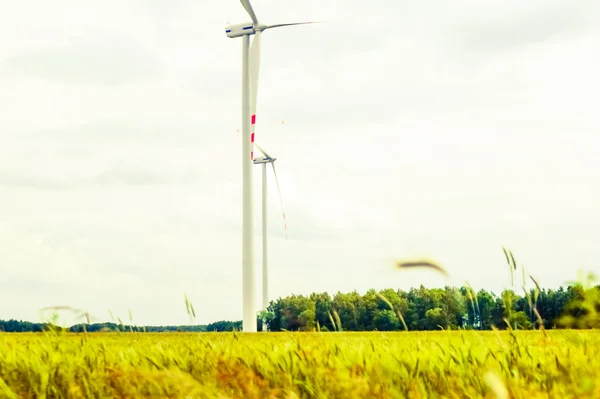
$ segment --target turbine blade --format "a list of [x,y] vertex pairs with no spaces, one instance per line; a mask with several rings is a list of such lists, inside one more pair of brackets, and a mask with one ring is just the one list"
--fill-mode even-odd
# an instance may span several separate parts
[[289,23],[282,24],[267,25],[264,29],[266,29],[289,26],[300,25],[318,23],[325,23],[325,21],[311,21],[307,22]]
[[259,145],[255,143],[254,145],[256,146],[265,157],[267,156],[264,151]]
[[259,73],[260,69],[261,34],[261,32],[259,31],[255,33],[250,50],[249,56],[251,85],[250,84],[251,92],[251,103],[255,111],[256,105]]
[[258,148],[265,157],[272,158],[269,154],[265,153],[267,152],[263,150],[259,145],[255,143],[254,145]]
[[240,0],[241,3],[250,16],[254,24],[258,24],[258,20],[254,11],[251,5],[249,0]]
[[260,66],[260,56],[261,32],[257,31],[251,45],[249,57],[250,71],[250,85],[251,117],[251,157],[253,160],[253,149],[255,138],[255,131],[256,115],[257,101],[258,81]]
[[285,236],[287,241],[287,229],[285,212],[281,193],[280,187],[279,185],[275,167],[273,162],[271,162],[272,167],[276,182],[276,183],[278,190],[280,201],[282,211],[284,226]]

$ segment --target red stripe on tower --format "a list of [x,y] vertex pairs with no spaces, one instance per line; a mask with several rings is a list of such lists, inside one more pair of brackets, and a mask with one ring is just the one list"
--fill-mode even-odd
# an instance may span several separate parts
[[[253,146],[255,135],[254,131],[251,134],[251,158],[252,162],[254,160],[253,155]],[[251,124],[254,125],[255,125],[256,121],[256,116],[255,114],[251,116]],[[252,130],[254,130],[255,129],[253,127]]]
[[251,136],[251,160],[254,160],[253,155],[253,148],[255,133],[252,133]]

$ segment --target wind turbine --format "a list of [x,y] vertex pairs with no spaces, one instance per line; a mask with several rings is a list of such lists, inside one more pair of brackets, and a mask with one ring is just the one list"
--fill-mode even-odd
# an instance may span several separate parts
[[[242,273],[243,321],[242,330],[246,332],[257,332],[257,320],[255,300],[255,278],[253,246],[253,232],[252,171],[254,136],[254,128],[256,121],[256,104],[260,63],[260,53],[261,33],[265,30],[278,27],[308,24],[313,22],[288,23],[284,24],[266,25],[259,22],[249,0],[239,0],[251,18],[252,22],[230,25],[225,28],[228,38],[242,37],[242,175],[243,179],[242,188]],[[250,35],[255,35],[255,37],[250,48]]]
[[[254,160],[254,164],[262,164],[262,248],[262,309],[266,310],[269,304],[268,275],[268,262],[267,239],[267,164],[271,164],[278,190],[282,210],[284,225],[284,229],[286,233],[286,240],[287,238],[287,228],[285,218],[285,212],[282,199],[281,192],[274,164],[277,158],[272,157],[268,154],[257,144],[255,144],[264,156],[260,157],[256,157]],[[266,327],[263,323],[263,330]]]

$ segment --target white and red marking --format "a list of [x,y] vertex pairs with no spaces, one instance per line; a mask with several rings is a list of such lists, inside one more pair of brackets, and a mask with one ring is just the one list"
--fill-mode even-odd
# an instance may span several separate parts
[[287,226],[285,213],[281,213],[283,214],[284,228],[286,236],[287,239]]
[[253,155],[253,148],[255,135],[254,128],[256,121],[256,116],[254,113],[251,118],[251,126],[252,124],[251,131],[251,139],[250,137],[251,143],[251,160],[254,160]]

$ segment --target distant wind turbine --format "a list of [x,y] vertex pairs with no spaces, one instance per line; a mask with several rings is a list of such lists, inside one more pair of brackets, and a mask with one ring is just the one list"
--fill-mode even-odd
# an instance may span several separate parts
[[[256,121],[256,113],[258,81],[260,62],[260,53],[261,33],[265,30],[278,27],[308,24],[313,22],[288,23],[284,24],[266,25],[259,22],[249,0],[239,0],[251,18],[253,23],[229,25],[225,28],[226,34],[229,38],[242,37],[242,174],[243,178],[242,191],[242,278],[243,323],[242,328],[244,332],[257,332],[257,318],[255,300],[254,260],[253,255],[253,232],[252,171],[254,135],[254,128]],[[250,35],[255,36],[250,49]],[[252,132],[249,131],[252,125]]]
[[255,144],[264,156],[260,157],[256,157],[254,160],[254,164],[262,164],[262,245],[262,261],[263,265],[262,272],[262,309],[266,310],[269,304],[268,273],[268,260],[267,237],[267,164],[271,163],[279,195],[283,218],[285,235],[287,240],[287,229],[285,212],[280,188],[274,163],[278,159],[271,156],[259,146]]

